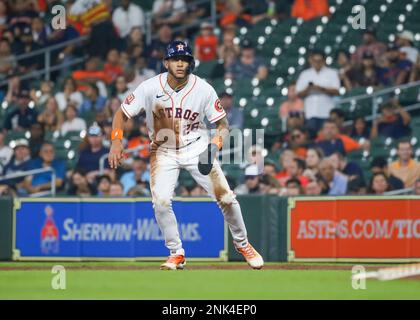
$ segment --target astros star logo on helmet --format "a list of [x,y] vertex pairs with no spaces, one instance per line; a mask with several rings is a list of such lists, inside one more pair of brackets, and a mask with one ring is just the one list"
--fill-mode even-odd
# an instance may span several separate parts
[[183,51],[184,49],[184,45],[180,44],[178,44],[177,47],[177,51]]

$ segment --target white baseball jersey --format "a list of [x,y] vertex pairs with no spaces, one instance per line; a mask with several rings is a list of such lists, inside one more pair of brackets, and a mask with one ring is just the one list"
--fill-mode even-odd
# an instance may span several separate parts
[[183,147],[194,142],[200,137],[199,146],[207,145],[208,141],[208,131],[204,122],[205,116],[211,124],[222,119],[226,114],[213,87],[204,80],[197,76],[192,74],[189,75],[188,82],[182,89],[176,92],[171,88],[167,82],[168,73],[163,73],[141,83],[125,100],[122,104],[121,108],[127,117],[132,118],[144,110],[146,115],[146,121],[151,141],[156,145],[174,149]]

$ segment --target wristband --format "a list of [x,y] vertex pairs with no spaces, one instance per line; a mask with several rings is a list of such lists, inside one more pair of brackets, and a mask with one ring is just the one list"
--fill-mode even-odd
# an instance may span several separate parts
[[213,137],[212,141],[210,142],[214,144],[218,147],[218,151],[219,150],[221,149],[223,145],[223,141],[222,137],[218,135],[218,136]]
[[117,128],[115,129],[113,129],[111,134],[111,138],[112,142],[114,140],[122,140],[123,138],[123,131],[121,129]]

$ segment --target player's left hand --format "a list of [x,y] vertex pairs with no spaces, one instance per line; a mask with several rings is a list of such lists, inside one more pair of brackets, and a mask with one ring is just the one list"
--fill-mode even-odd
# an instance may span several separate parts
[[208,175],[212,169],[214,160],[216,156],[218,150],[218,146],[214,143],[210,143],[207,148],[207,149],[202,152],[199,156],[198,168],[199,172],[203,175]]

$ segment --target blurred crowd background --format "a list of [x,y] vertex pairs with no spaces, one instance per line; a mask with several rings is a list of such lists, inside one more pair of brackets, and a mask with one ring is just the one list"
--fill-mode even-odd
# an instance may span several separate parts
[[[342,0],[230,0],[226,1],[194,0],[61,0],[0,0],[0,194],[41,196],[50,194],[88,196],[149,196],[149,139],[142,115],[129,120],[124,135],[124,145],[132,151],[120,169],[110,171],[106,160],[113,115],[127,95],[144,81],[164,71],[162,60],[167,44],[176,39],[186,41],[193,47],[197,66],[196,73],[214,86],[228,115],[231,128],[241,129],[246,134],[260,128],[265,129],[264,144],[258,142],[244,153],[246,161],[222,165],[230,184],[237,194],[319,195],[420,194],[420,144],[420,56],[418,52],[420,41],[420,20],[414,15],[420,8],[417,0],[346,1]],[[176,194],[184,196],[202,196],[206,192],[193,181],[188,173],[182,171]],[[360,3],[365,5],[367,14],[366,29],[352,28],[351,8]],[[54,29],[52,8],[57,4],[65,7],[66,29]],[[50,171],[15,177],[21,172],[51,167],[56,171],[54,182]]]

